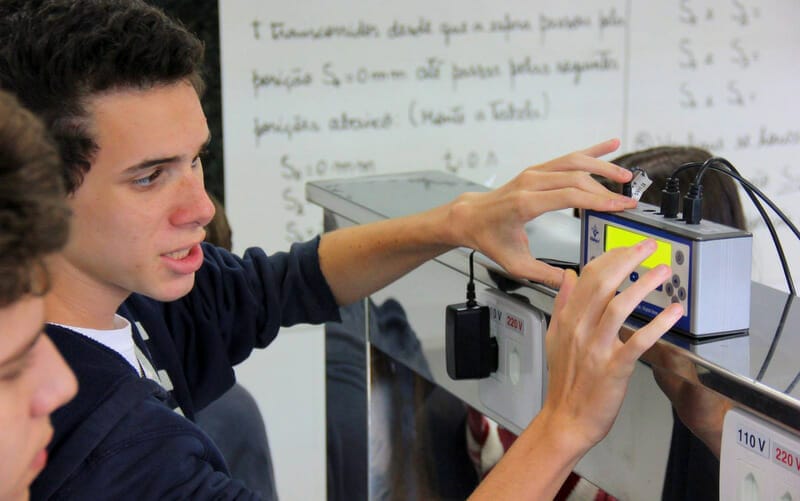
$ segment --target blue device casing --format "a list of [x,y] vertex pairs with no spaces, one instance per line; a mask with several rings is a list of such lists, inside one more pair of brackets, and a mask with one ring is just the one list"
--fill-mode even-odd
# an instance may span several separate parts
[[[636,309],[637,315],[652,319],[672,302],[680,302],[686,312],[676,325],[677,329],[687,334],[698,337],[726,334],[746,330],[749,326],[752,251],[752,235],[744,231],[709,221],[702,221],[697,225],[689,225],[678,219],[668,219],[658,214],[658,207],[640,202],[637,208],[615,213],[608,213],[585,210],[581,216],[581,267],[606,251],[606,235],[609,227],[618,228],[660,242],[670,250],[669,259],[673,274],[670,279],[648,295]],[[649,270],[641,264],[619,288],[621,292]]]

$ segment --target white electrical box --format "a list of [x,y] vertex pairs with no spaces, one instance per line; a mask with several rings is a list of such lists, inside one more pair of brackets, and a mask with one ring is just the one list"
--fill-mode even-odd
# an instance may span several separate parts
[[740,409],[732,409],[726,413],[723,427],[720,464],[720,499],[735,501],[755,501],[759,500],[780,501],[800,501],[800,436],[785,430]]
[[477,298],[480,303],[489,306],[491,314],[491,334],[498,341],[498,370],[489,377],[479,381],[479,395],[481,402],[490,409],[522,429],[524,429],[541,409],[547,381],[545,343],[546,321],[543,313],[522,301],[500,291],[490,289],[478,293]]

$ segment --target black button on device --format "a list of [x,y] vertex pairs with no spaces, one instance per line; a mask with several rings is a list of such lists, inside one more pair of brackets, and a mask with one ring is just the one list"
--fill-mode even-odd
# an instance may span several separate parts
[[681,282],[680,278],[676,273],[674,276],[673,274],[671,281],[672,285],[676,288],[680,287]]
[[631,282],[635,282],[638,281],[639,277],[639,276],[638,272],[634,271],[630,274],[629,278]]
[[667,282],[664,286],[664,290],[667,296],[673,296],[674,292],[674,288],[670,282]]
[[682,251],[678,250],[675,255],[675,260],[678,265],[682,265],[684,263],[685,257]]
[[677,294],[678,298],[682,301],[686,299],[686,291],[684,287],[680,287],[677,292]]
[[673,303],[679,303],[680,301],[677,296],[672,296],[671,301]]

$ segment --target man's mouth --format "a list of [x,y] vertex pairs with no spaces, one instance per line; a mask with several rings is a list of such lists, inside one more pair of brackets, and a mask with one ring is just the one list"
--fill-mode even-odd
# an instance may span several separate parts
[[189,253],[191,249],[192,248],[186,248],[169,253],[165,254],[165,256],[171,258],[171,259],[180,260],[185,258]]

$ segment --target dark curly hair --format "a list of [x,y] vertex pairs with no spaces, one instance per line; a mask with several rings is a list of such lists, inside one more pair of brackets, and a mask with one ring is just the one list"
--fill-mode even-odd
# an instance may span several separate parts
[[88,117],[87,104],[92,97],[101,93],[122,89],[143,89],[185,81],[191,82],[200,96],[203,90],[202,70],[204,49],[201,41],[158,9],[138,0],[5,0],[0,6],[0,87],[17,95],[20,101],[43,120],[56,143],[64,163],[63,176],[67,191],[72,193],[79,187],[98,147]]
[[61,165],[58,153],[47,137],[43,125],[33,114],[21,107],[17,100],[10,94],[0,91],[0,306],[6,306],[28,293],[41,294],[47,289],[47,277],[43,262],[44,256],[61,248],[67,240],[68,231],[69,210],[66,203],[66,195],[60,173]]

